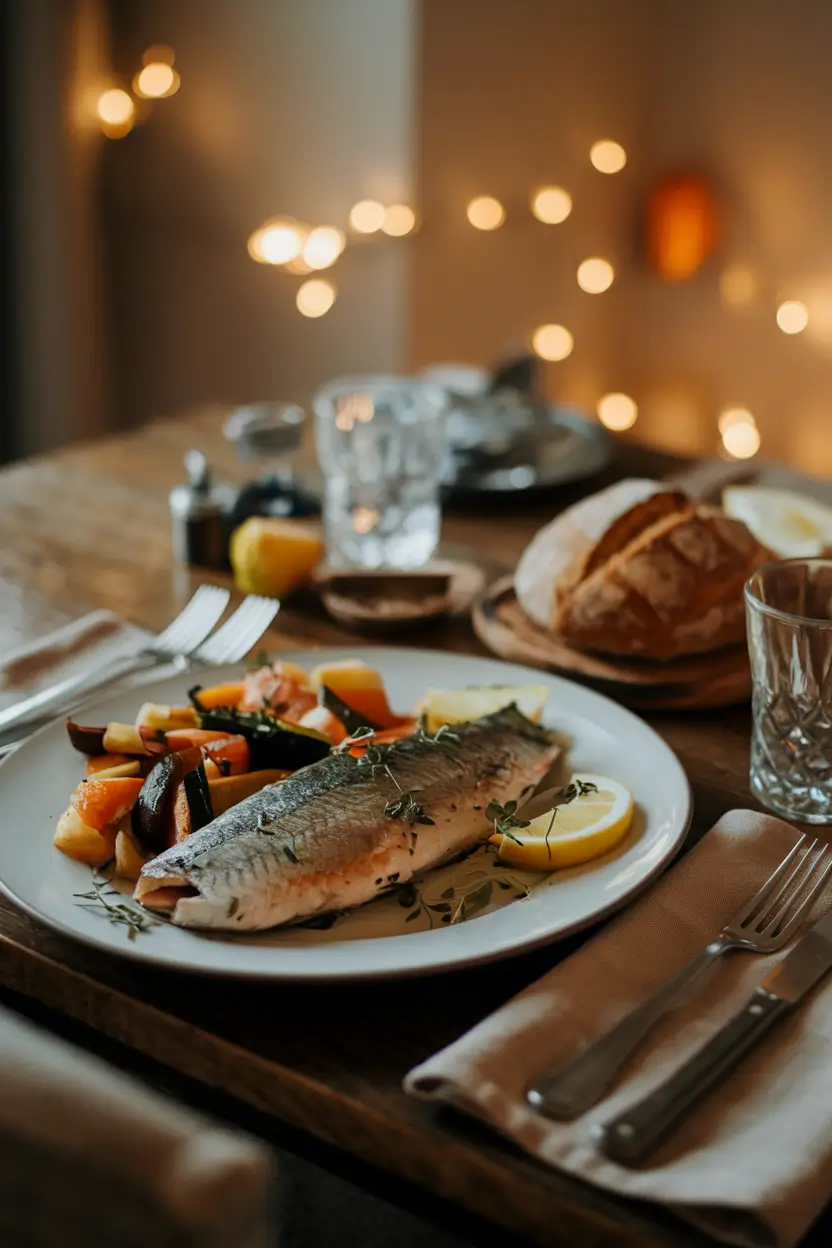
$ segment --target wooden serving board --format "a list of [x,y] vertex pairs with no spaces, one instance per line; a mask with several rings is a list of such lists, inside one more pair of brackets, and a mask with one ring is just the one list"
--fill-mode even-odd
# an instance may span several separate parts
[[521,608],[514,591],[513,576],[509,575],[491,584],[475,603],[472,612],[473,625],[478,636],[490,650],[504,659],[537,667],[569,677],[590,686],[620,702],[638,709],[713,708],[744,702],[750,697],[751,679],[747,651],[744,645],[724,648],[716,653],[663,663],[619,660],[576,650],[532,621]]

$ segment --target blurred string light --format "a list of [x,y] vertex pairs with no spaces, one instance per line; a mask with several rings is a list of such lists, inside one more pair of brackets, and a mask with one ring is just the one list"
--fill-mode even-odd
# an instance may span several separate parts
[[723,304],[732,307],[745,307],[754,302],[758,293],[758,282],[754,273],[750,268],[740,265],[733,265],[724,269],[720,275],[719,281],[720,295]]
[[573,348],[574,342],[573,336],[570,331],[560,324],[546,324],[537,328],[532,337],[532,346],[535,352],[543,359],[549,361],[560,361],[568,357]]
[[531,211],[538,220],[546,224],[560,224],[568,218],[572,210],[572,199],[570,194],[562,188],[554,186],[549,186],[539,189],[533,196],[531,202]]
[[626,166],[627,156],[625,149],[614,140],[604,139],[594,143],[590,150],[590,160],[594,168],[604,174],[614,174],[619,172]]
[[99,96],[96,103],[96,111],[101,124],[102,131],[110,138],[121,138],[132,129],[135,117],[135,107],[133,99],[128,92],[120,88],[109,88]]
[[638,410],[637,405],[631,397],[623,393],[617,392],[604,395],[597,404],[597,412],[599,419],[604,426],[613,431],[623,431],[629,429],[635,424],[638,417]]
[[319,226],[310,231],[303,245],[301,254],[304,261],[311,269],[322,269],[332,266],[341,254],[345,245],[345,238],[343,232],[335,226]]
[[139,97],[146,99],[161,99],[170,97],[179,89],[180,81],[178,73],[169,63],[162,61],[152,61],[144,66],[135,76],[133,80],[133,89]]
[[323,279],[310,279],[302,284],[299,288],[296,295],[296,305],[301,314],[310,318],[317,318],[326,314],[334,304],[337,292],[333,284]]
[[807,327],[809,318],[806,306],[800,301],[790,300],[780,304],[776,313],[776,323],[783,333],[790,335],[801,333]]
[[381,228],[384,233],[392,237],[402,237],[412,232],[415,227],[416,221],[415,211],[406,204],[395,204],[388,207],[384,212]]
[[490,196],[479,196],[470,201],[466,210],[467,217],[471,225],[480,230],[487,231],[499,228],[505,220],[506,215],[504,207],[497,199]]
[[731,458],[744,459],[753,457],[760,448],[761,440],[754,416],[748,409],[741,407],[727,407],[719,414],[718,425],[724,449]]
[[349,218],[350,228],[357,233],[366,234],[374,233],[380,230],[385,219],[385,207],[378,201],[367,199],[357,202],[350,211]]
[[579,266],[577,272],[577,281],[580,288],[586,292],[595,294],[605,292],[612,284],[615,276],[613,267],[607,260],[597,257],[585,259]]
[[251,257],[260,263],[275,265],[284,265],[298,257],[303,249],[309,231],[291,218],[275,218],[262,226],[251,235],[248,241],[248,250]]

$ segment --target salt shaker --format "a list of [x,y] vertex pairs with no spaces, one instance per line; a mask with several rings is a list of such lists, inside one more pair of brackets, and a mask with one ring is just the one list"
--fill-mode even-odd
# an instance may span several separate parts
[[176,559],[184,563],[220,569],[228,567],[227,521],[226,516],[228,505],[223,503],[223,492],[213,485],[210,470],[205,457],[200,451],[191,450],[186,453],[184,462],[188,479],[187,484],[178,486],[170,493],[169,500],[172,520],[173,550]]

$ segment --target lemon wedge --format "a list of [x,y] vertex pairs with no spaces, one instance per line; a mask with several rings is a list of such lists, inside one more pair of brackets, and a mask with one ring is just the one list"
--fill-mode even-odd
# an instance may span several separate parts
[[292,592],[308,575],[324,554],[324,545],[319,536],[293,520],[256,516],[248,518],[232,535],[228,551],[237,587],[242,593],[281,598]]
[[595,787],[535,818],[525,828],[511,828],[511,835],[496,833],[489,840],[498,846],[500,860],[514,867],[531,870],[548,871],[583,864],[608,852],[624,838],[632,823],[634,812],[633,796],[625,786],[610,778],[592,773],[575,773],[570,780],[573,785]]
[[744,522],[758,540],[780,557],[815,557],[832,546],[832,508],[802,494],[774,488],[749,486],[745,487],[726,487],[723,493],[723,506],[728,515]]
[[527,718],[539,722],[549,691],[547,686],[493,686],[471,687],[454,690],[428,689],[416,707],[415,715],[425,717],[427,733],[435,733],[443,724],[452,725],[465,723],[496,713],[514,703]]

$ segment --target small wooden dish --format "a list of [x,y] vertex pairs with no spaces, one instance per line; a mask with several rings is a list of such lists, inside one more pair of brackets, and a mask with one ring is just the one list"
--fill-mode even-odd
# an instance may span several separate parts
[[727,647],[711,654],[681,659],[666,663],[621,660],[576,650],[539,626],[526,615],[516,598],[512,576],[507,576],[489,586],[472,608],[474,630],[487,647],[502,658],[558,673],[590,686],[620,702],[638,709],[695,709],[725,706],[749,700],[751,689],[750,670],[746,645]]
[[317,573],[313,582],[328,613],[346,627],[362,632],[377,634],[408,630],[447,615],[467,612],[474,598],[482,591],[485,577],[482,570],[472,563],[449,561],[435,561],[412,571],[393,569],[324,569]]

